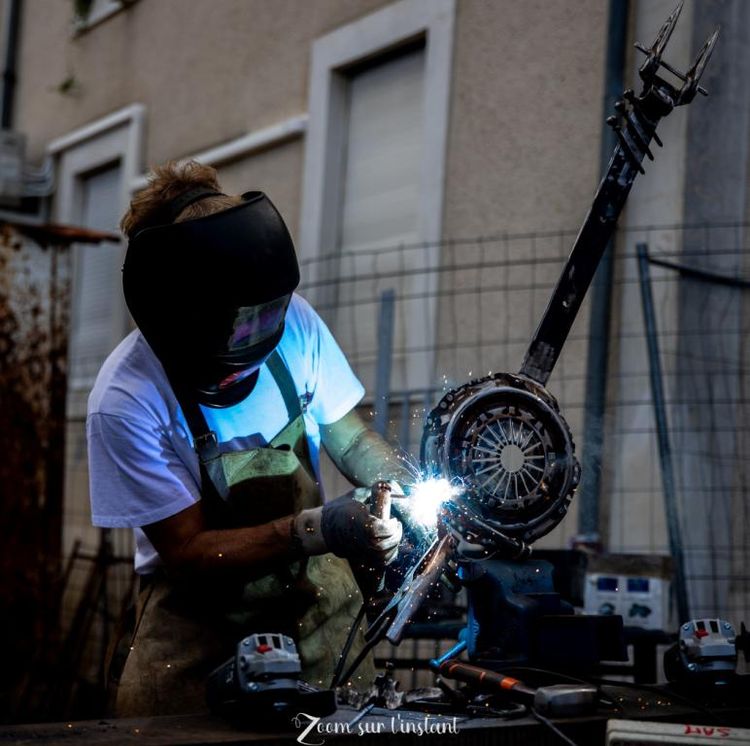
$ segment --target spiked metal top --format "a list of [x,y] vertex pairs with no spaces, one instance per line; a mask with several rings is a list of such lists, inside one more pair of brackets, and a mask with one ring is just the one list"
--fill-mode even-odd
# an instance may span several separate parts
[[[648,57],[639,70],[639,74],[645,85],[650,87],[657,79],[661,86],[670,89],[673,94],[672,106],[676,106],[690,103],[697,92],[707,97],[708,91],[698,84],[714,48],[720,30],[718,26],[706,40],[698,54],[693,64],[684,74],[661,58],[675,27],[684,5],[682,0],[664,23],[651,47],[647,48],[639,42],[635,43],[634,47]],[[679,89],[675,89],[663,80],[656,78],[659,68],[665,69],[685,84]]]

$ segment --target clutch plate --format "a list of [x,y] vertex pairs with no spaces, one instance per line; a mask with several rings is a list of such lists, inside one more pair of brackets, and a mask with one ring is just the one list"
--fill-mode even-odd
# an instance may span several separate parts
[[495,528],[529,544],[552,530],[564,518],[580,477],[580,467],[574,453],[574,444],[568,427],[553,396],[537,382],[520,375],[498,374],[463,385],[447,393],[428,416],[422,440],[421,459],[427,473],[446,478],[462,487],[465,499]]

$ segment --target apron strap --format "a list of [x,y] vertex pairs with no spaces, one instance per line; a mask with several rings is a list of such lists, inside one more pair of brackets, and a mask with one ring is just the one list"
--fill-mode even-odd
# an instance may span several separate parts
[[[202,463],[211,460],[219,455],[218,444],[215,434],[209,427],[202,410],[195,398],[183,388],[173,385],[172,388],[181,407],[194,442],[194,446]],[[296,387],[290,372],[276,349],[265,363],[269,370],[281,394],[288,416],[287,424],[298,418],[303,413]]]
[[201,483],[200,492],[210,510],[221,511],[227,489],[222,476],[215,468],[213,478],[209,472],[208,464],[216,461],[220,455],[217,438],[214,432],[210,429],[203,413],[197,401],[191,392],[180,386],[172,385],[173,392],[183,412],[190,433],[193,439],[193,445],[198,457],[200,478]]
[[289,422],[293,421],[303,414],[299,396],[297,390],[290,372],[277,350],[275,350],[266,362],[266,364],[274,379],[281,393],[287,412]]
[[218,443],[214,432],[210,429],[200,406],[194,397],[185,390],[173,387],[175,395],[183,411],[188,427],[193,438],[193,444],[202,465],[215,458],[219,455]]

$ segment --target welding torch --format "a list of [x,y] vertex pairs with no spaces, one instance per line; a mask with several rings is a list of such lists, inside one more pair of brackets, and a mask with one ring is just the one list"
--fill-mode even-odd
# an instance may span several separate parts
[[450,575],[449,565],[452,559],[484,559],[501,554],[514,559],[528,556],[530,548],[521,541],[508,536],[495,529],[465,502],[456,498],[443,504],[439,523],[438,536],[419,561],[406,576],[400,588],[364,634],[367,641],[384,638],[396,646],[401,641],[405,629],[429,594],[447,571]]
[[[348,636],[338,660],[330,686],[333,689],[341,683],[343,670],[358,628],[368,610],[372,609],[377,602],[384,589],[385,579],[385,569],[378,575],[374,576],[372,568],[364,565],[352,566],[352,570],[363,597],[363,603],[350,629]],[[375,517],[384,520],[390,519],[392,486],[389,482],[382,480],[377,482],[372,486],[370,494],[370,514]],[[345,678],[349,677],[360,663],[359,657],[349,670]]]
[[[392,492],[392,487],[389,482],[380,480],[371,487],[370,506],[370,512],[373,516],[382,520],[389,520],[391,516]],[[378,577],[374,578],[370,587],[372,588],[369,594],[365,594],[365,601],[371,601],[384,590],[385,578],[385,570],[383,570]]]
[[495,694],[503,694],[513,701],[527,705],[540,714],[556,717],[576,716],[592,711],[595,707],[598,693],[597,688],[584,682],[577,684],[556,684],[535,688],[529,686],[520,680],[489,669],[479,667],[454,659],[445,657],[431,662],[431,667],[445,678],[452,679],[468,684],[482,691]]

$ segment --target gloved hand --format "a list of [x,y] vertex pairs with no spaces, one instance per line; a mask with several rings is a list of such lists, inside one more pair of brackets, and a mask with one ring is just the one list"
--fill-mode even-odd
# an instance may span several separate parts
[[520,559],[531,555],[531,548],[520,540],[506,535],[487,522],[467,501],[457,497],[443,504],[440,518],[444,527],[456,539],[456,551],[462,558],[472,560],[488,559],[494,557],[509,559]]
[[398,546],[402,537],[402,525],[397,519],[382,520],[371,515],[367,507],[353,498],[350,493],[327,503],[321,507],[305,510],[295,517],[294,531],[300,542],[304,553],[308,555],[322,554],[328,552],[347,559],[363,559],[385,565],[393,561],[398,553]]
[[[370,504],[372,492],[372,487],[357,487],[345,494],[350,497],[363,504],[371,505]],[[401,498],[405,497],[405,490],[396,480],[388,479],[383,479],[390,485],[392,497]]]

